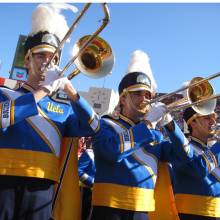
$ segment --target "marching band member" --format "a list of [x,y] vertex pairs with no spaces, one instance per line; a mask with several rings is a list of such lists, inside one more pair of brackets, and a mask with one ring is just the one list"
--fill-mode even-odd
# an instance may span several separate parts
[[215,145],[209,146],[208,140],[212,131],[212,127],[216,125],[216,113],[212,112],[206,115],[196,112],[191,106],[184,111],[183,117],[188,126],[190,142],[193,149],[193,153],[192,158],[189,162],[173,168],[173,173],[175,181],[174,188],[177,209],[181,220],[215,220],[220,219],[220,211],[219,207],[220,199],[220,175],[219,171],[220,159],[220,147],[219,142],[213,143]]
[[80,182],[80,187],[82,203],[81,212],[81,220],[90,220],[91,212],[92,189],[94,182],[95,170],[96,172],[94,157],[94,153],[92,148],[91,139],[87,139],[89,140],[86,140],[86,148],[82,153],[79,158],[78,165],[78,171]]
[[[0,107],[1,117],[0,124],[1,128],[0,135],[0,199],[0,220],[18,220],[22,219],[33,220],[47,220],[51,218],[51,207],[53,196],[54,184],[59,180],[59,163],[61,151],[61,142],[64,137],[68,137],[85,136],[89,135],[89,128],[83,122],[83,120],[79,121],[74,112],[72,106],[74,102],[83,107],[87,108],[87,105],[81,97],[79,97],[69,80],[65,77],[59,78],[59,69],[54,65],[58,64],[60,57],[60,53],[57,54],[51,68],[46,72],[42,70],[55,51],[66,32],[66,29],[62,31],[62,27],[66,27],[65,19],[59,14],[60,10],[53,5],[46,4],[42,4],[37,7],[33,14],[33,24],[32,31],[27,38],[25,45],[25,66],[28,71],[28,79],[26,83],[16,90],[0,87]],[[64,90],[69,97],[70,101],[64,102],[53,99],[49,95],[59,89]]]
[[[153,75],[150,68],[148,56],[143,52],[138,50],[133,53],[131,62],[127,73],[122,79],[119,84],[120,108],[117,109],[120,114],[113,116],[109,115],[105,116],[100,119],[92,112],[87,117],[95,133],[93,136],[93,146],[95,157],[96,170],[92,201],[93,207],[92,220],[144,220],[149,219],[148,212],[155,211],[154,190],[157,178],[158,162],[159,160],[172,162],[174,165],[189,160],[187,152],[189,148],[188,142],[183,134],[170,115],[168,113],[163,117],[167,110],[165,106],[161,103],[157,104],[150,109],[146,103],[150,100],[155,93],[156,85]],[[162,134],[153,128],[158,122],[165,128],[174,144],[164,140]],[[77,114],[82,115],[87,113],[76,109]]]

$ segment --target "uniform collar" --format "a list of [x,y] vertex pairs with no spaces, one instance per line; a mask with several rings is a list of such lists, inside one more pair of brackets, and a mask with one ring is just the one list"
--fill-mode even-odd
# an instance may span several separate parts
[[33,92],[32,93],[35,91],[33,87],[32,87],[26,83],[25,83],[19,88],[22,89],[23,89],[29,92]]
[[203,142],[197,138],[192,136],[189,137],[191,141],[192,140],[194,142],[198,143],[203,147],[207,148],[208,147],[207,144]]
[[135,124],[136,123],[132,121],[132,120],[121,114],[119,114],[119,118],[120,118],[124,121],[128,123],[129,125],[134,126]]

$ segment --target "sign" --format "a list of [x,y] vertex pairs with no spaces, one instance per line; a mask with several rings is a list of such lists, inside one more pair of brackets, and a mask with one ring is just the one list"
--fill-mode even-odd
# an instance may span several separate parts
[[24,59],[25,55],[24,48],[24,44],[26,40],[27,37],[23,35],[20,35],[19,38],[17,45],[17,46],[13,62],[12,69],[11,68],[10,78],[13,79],[19,80],[26,81],[27,77],[27,72],[25,68],[24,67]]
[[19,67],[14,67],[12,70],[10,77],[11,79],[25,81],[27,80],[27,70],[25,68]]

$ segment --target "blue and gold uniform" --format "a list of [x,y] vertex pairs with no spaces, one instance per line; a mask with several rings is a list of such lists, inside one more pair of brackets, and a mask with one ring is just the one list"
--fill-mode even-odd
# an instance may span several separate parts
[[92,190],[92,189],[94,182],[94,178],[96,169],[95,164],[94,157],[94,153],[92,149],[86,149],[81,155],[79,158],[78,165],[78,171],[80,182],[81,196],[82,202],[81,213],[81,218],[82,220],[86,220],[90,219],[91,211]]
[[195,215],[202,217],[202,216],[213,217],[213,219],[220,217],[220,170],[219,166],[220,162],[220,145],[217,141],[213,146],[209,147],[198,139],[192,136],[190,141],[193,151],[192,159],[189,163],[184,164],[180,167],[173,167],[173,171],[175,178],[175,182],[174,186],[176,201],[177,208],[179,213]]
[[[155,91],[155,84],[148,63],[148,57],[143,51],[135,51],[132,55],[131,68],[125,76],[120,81],[118,90],[120,96],[118,105],[115,112],[114,117],[106,116],[100,118],[92,112],[74,109],[79,118],[83,118],[88,121],[94,132],[92,136],[93,141],[92,145],[94,150],[96,169],[92,200],[93,209],[92,218],[98,220],[107,219],[116,220],[120,219],[139,220],[152,218],[147,212],[153,212],[156,208],[154,191],[158,174],[159,161],[168,161],[177,166],[190,160],[190,147],[187,140],[177,125],[172,120],[166,121],[167,127],[171,130],[167,131],[171,142],[165,141],[160,131],[153,129],[152,125],[158,123],[167,109],[158,107],[152,110],[147,104],[152,97]],[[146,119],[146,115],[157,116],[156,119]],[[147,64],[143,68],[141,64]],[[157,220],[163,218],[153,218]]]
[[[87,136],[91,131],[86,124],[82,124],[83,120],[81,122],[76,116],[71,106],[71,103],[64,103],[55,101],[48,96],[42,99],[36,104],[31,91],[32,91],[31,87],[24,85],[23,87],[15,91],[7,88],[0,88],[0,110],[1,114],[0,121],[1,130],[0,139],[0,152],[1,156],[0,161],[0,175],[31,177],[48,179],[54,181],[58,181],[59,175],[59,162],[61,141],[63,137],[68,137]],[[81,97],[78,102],[81,103],[86,103]]]
[[[186,152],[188,148],[187,141],[176,124],[174,124],[175,128],[173,132],[170,135],[171,140],[175,138],[175,145],[163,140],[163,137],[159,131],[147,128],[147,126],[143,123],[136,124],[122,115],[120,115],[119,119],[103,118],[100,122],[100,128],[95,136],[93,146],[95,154],[96,167],[96,171],[93,196],[93,206],[106,206],[121,209],[146,212],[153,211],[155,207],[154,194],[154,190],[157,177],[158,161],[169,161],[176,165],[177,165],[183,161],[188,161],[189,159]],[[178,139],[174,137],[178,135]]]
[[[174,122],[174,128],[172,132],[168,132],[170,138],[173,144],[164,140],[161,132],[153,129],[148,129],[145,123],[141,122],[136,124],[121,114],[117,120],[107,115],[101,119],[91,111],[85,120],[90,120],[90,125],[93,129],[95,133],[93,137],[93,146],[95,157],[96,170],[92,202],[93,206],[103,206],[121,209],[146,212],[154,211],[155,207],[154,194],[154,190],[157,177],[158,161],[169,161],[175,166],[189,161],[190,146],[188,145],[188,141],[182,133],[178,126]],[[76,110],[78,115],[82,115],[86,112]]]
[[90,188],[93,186],[95,173],[96,170],[95,165],[94,157],[94,153],[92,149],[86,149],[81,155],[79,158],[78,165],[78,172],[80,180],[80,184],[84,187],[86,187]]

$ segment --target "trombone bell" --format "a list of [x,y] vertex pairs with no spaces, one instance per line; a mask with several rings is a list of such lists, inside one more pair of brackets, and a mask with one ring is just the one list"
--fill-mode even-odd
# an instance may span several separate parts
[[[190,104],[202,100],[206,100],[207,98],[207,101],[202,102],[198,104],[193,105],[192,108],[198,113],[203,115],[207,115],[215,111],[213,110],[215,109],[217,100],[215,99],[208,100],[214,94],[214,90],[210,83],[207,81],[203,81],[205,82],[200,83],[195,86],[189,87],[189,89],[187,89],[187,97],[188,99]],[[188,85],[194,84],[199,81],[203,80],[203,78],[201,77],[194,77],[190,82],[190,84]]]
[[[206,80],[205,80],[201,77],[194,77],[190,82],[188,86],[188,88],[184,94],[184,98],[183,98],[172,103],[167,105],[169,111],[174,111],[186,108],[191,106],[196,112],[202,115],[207,115],[213,113],[215,109],[217,101],[214,94],[214,90],[210,83]],[[201,83],[196,83],[200,81],[203,80],[203,82]]]
[[[79,71],[90,77],[95,78],[99,78],[111,73],[114,63],[114,58],[111,47],[109,45],[105,40],[100,37],[96,36],[85,50],[78,56],[74,62],[74,63]],[[77,54],[83,44],[87,41],[90,36],[91,35],[86,35],[78,40],[78,42],[74,45],[73,50],[73,56]]]
[[[187,97],[188,97],[190,102],[192,103],[199,100],[206,98],[214,94],[214,92],[213,88],[209,82],[208,81],[204,81],[206,82],[203,82],[194,86],[188,88],[187,91]],[[202,80],[204,78],[200,77],[194,77],[190,82],[189,86],[198,82]]]

